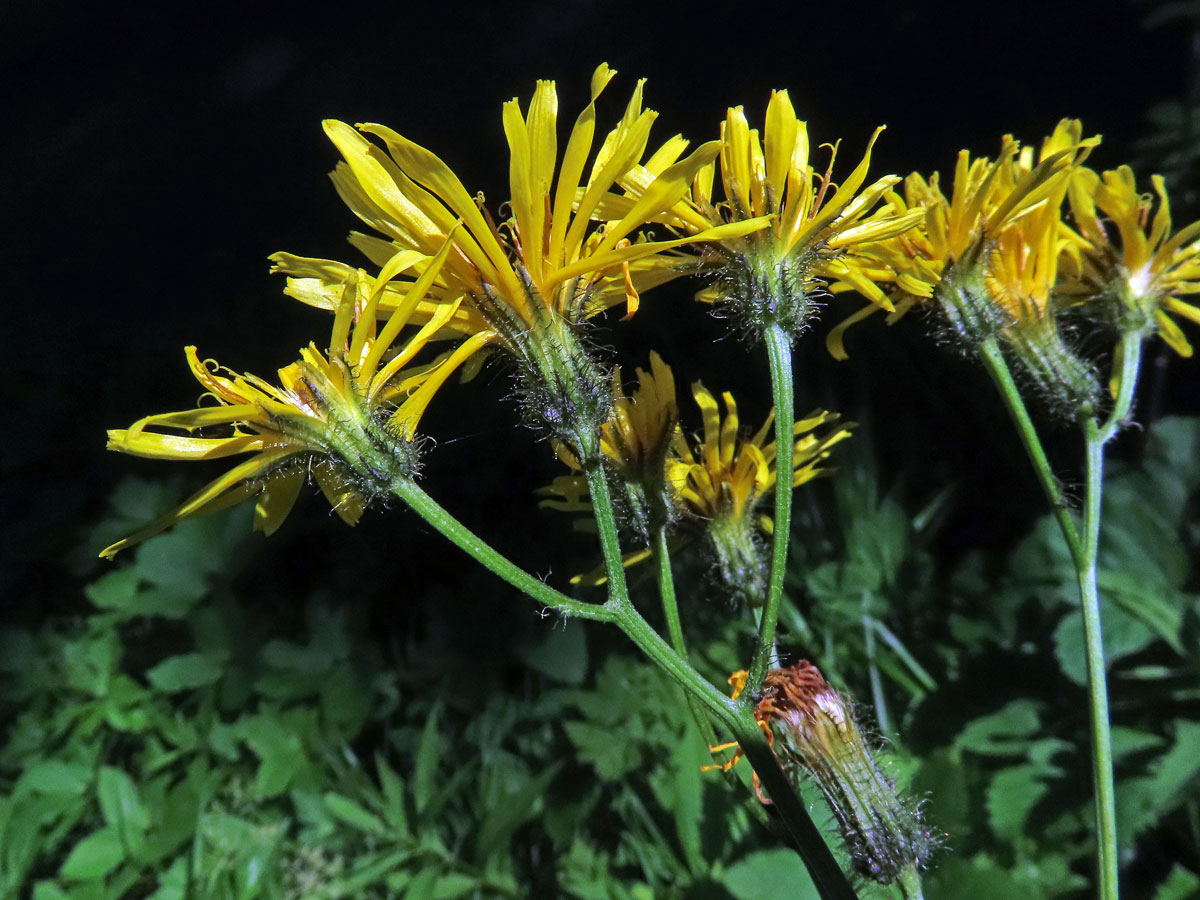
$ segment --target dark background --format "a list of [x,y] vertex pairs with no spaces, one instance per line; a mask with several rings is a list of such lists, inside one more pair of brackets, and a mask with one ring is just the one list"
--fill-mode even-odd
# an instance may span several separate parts
[[[816,144],[843,137],[842,176],[855,164],[874,125],[889,125],[876,150],[872,173],[949,170],[960,146],[991,156],[1006,131],[1035,144],[1063,116],[1082,117],[1086,133],[1105,136],[1091,164],[1104,169],[1127,161],[1151,103],[1187,95],[1192,74],[1189,29],[1178,21],[1147,30],[1145,5],[1059,3],[722,4],[711,14],[690,3],[579,3],[403,4],[371,9],[343,3],[304,13],[299,5],[6,4],[0,94],[6,124],[0,144],[0,206],[5,216],[5,339],[0,361],[4,501],[3,584],[10,613],[34,602],[71,607],[79,593],[61,589],[96,566],[90,532],[114,487],[126,476],[177,477],[180,496],[216,473],[104,453],[104,428],[121,427],[148,413],[190,407],[199,391],[182,362],[185,343],[237,369],[266,374],[291,360],[299,346],[327,335],[327,318],[281,295],[282,279],[267,275],[267,255],[276,249],[354,261],[343,235],[357,224],[324,177],[338,157],[319,129],[323,117],[386,123],[442,155],[470,189],[482,189],[493,205],[504,199],[507,167],[499,104],[515,95],[527,100],[538,77],[558,80],[564,136],[599,61],[620,70],[601,103],[601,128],[611,127],[637,77],[648,77],[646,104],[661,111],[652,145],[679,131],[698,141],[712,139],[727,106],[744,103],[752,123],[760,123],[771,87],[787,87]],[[799,405],[829,404],[864,422],[859,441],[892,483],[903,480],[917,496],[964,475],[971,503],[959,503],[945,539],[947,554],[972,543],[1003,543],[1041,506],[1005,417],[979,372],[933,348],[918,321],[889,331],[866,324],[850,334],[851,363],[834,366],[819,337],[858,303],[842,299],[798,352]],[[508,393],[507,375],[494,368],[472,385],[446,390],[425,421],[438,444],[427,465],[430,492],[533,569],[548,571],[548,545],[563,546],[563,523],[535,513],[529,491],[557,472],[549,451],[516,429],[516,414],[497,402]],[[753,428],[767,410],[766,364],[692,305],[687,284],[649,296],[636,320],[601,339],[629,352],[630,368],[659,346],[684,379],[739,391]],[[413,578],[455,584],[460,561],[399,512],[369,514],[355,534],[329,518],[323,501],[310,497],[275,540],[276,566],[301,577],[313,556],[402,546],[392,562]],[[1198,410],[1194,362],[1166,360],[1155,347],[1147,373],[1148,415]],[[571,544],[581,565],[588,550]]]

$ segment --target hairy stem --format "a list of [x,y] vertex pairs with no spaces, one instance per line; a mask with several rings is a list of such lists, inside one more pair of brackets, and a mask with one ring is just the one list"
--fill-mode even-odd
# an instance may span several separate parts
[[1004,400],[1037,476],[1073,558],[1077,560],[1081,558],[1082,546],[1078,532],[1060,485],[1055,477],[1027,408],[995,338],[988,338],[980,345],[981,355],[988,372]]
[[758,638],[748,675],[747,690],[754,694],[761,685],[771,661],[775,656],[775,637],[786,569],[789,544],[792,492],[792,458],[794,415],[793,383],[790,336],[780,326],[772,325],[763,332],[770,367],[775,418],[775,445],[776,457],[775,512],[768,589],[761,615]]
[[1117,900],[1119,893],[1119,862],[1116,832],[1116,813],[1110,719],[1097,569],[1101,522],[1105,446],[1118,432],[1131,411],[1139,370],[1143,335],[1137,331],[1123,335],[1117,397],[1107,419],[1102,425],[1088,415],[1082,422],[1087,456],[1083,556],[1076,560],[1080,588],[1086,650],[1093,766],[1093,780],[1098,853],[1099,896],[1104,900]]
[[611,609],[631,606],[610,492],[603,465],[598,454],[591,459],[584,461],[583,465],[603,554],[609,598],[606,605]]

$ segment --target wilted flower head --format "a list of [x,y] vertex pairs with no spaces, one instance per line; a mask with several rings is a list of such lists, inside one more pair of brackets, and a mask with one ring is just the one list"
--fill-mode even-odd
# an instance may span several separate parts
[[[449,244],[424,266],[424,271],[378,331],[376,309],[381,293],[378,283],[354,279],[343,284],[327,353],[312,345],[302,350],[300,360],[278,371],[278,385],[249,374],[225,373],[212,361],[201,361],[193,346],[186,349],[189,367],[215,404],[179,412],[148,416],[125,430],[109,430],[109,449],[140,456],[166,459],[203,460],[254,454],[128,538],[103,550],[106,558],[161,531],[185,517],[220,510],[251,496],[257,497],[254,528],[272,534],[289,514],[305,481],[315,479],[334,510],[346,523],[355,524],[369,503],[386,498],[395,480],[412,477],[417,462],[416,427],[435,391],[472,352],[471,346],[462,346],[426,364],[413,364],[414,358],[456,313],[458,302],[445,304],[414,334],[397,346],[395,342],[448,252]],[[220,436],[195,434],[219,428]]]
[[1180,356],[1191,357],[1192,346],[1170,315],[1175,315],[1200,324],[1200,308],[1180,297],[1200,292],[1200,221],[1172,234],[1169,202],[1162,176],[1154,175],[1151,180],[1159,205],[1155,211],[1152,196],[1138,192],[1132,168],[1123,166],[1100,175],[1085,166],[1075,171],[1070,184],[1069,197],[1075,224],[1085,244],[1064,266],[1071,271],[1061,290],[1084,304],[1085,309],[1105,317],[1120,331],[1156,331]]
[[[785,771],[797,779],[807,775],[816,782],[834,814],[855,871],[883,885],[914,879],[916,872],[926,867],[936,847],[936,838],[922,820],[919,808],[899,796],[894,783],[884,775],[859,727],[852,705],[828,684],[816,667],[803,659],[790,667],[773,669],[767,672],[754,713]],[[741,671],[730,679],[739,694],[747,676]]]

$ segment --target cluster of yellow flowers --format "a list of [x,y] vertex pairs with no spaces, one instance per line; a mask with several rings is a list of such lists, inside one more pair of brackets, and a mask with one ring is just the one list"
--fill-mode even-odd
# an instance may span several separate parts
[[[434,394],[457,369],[469,378],[494,348],[515,362],[526,417],[554,441],[565,461],[578,470],[607,459],[625,486],[639,527],[679,518],[711,532],[769,525],[755,509],[778,479],[771,418],[752,437],[740,434],[736,403],[727,393],[723,421],[715,397],[697,383],[693,389],[705,432],[693,443],[680,426],[672,372],[656,355],[633,395],[625,396],[619,368],[608,374],[595,362],[582,330],[587,319],[622,302],[631,316],[645,291],[687,274],[708,277],[697,298],[727,304],[749,333],[780,327],[794,338],[808,325],[824,293],[856,290],[871,303],[829,333],[829,349],[843,359],[845,327],[880,309],[893,321],[918,304],[936,303],[950,330],[966,342],[1001,339],[1041,381],[1083,379],[1070,398],[1095,403],[1091,364],[1078,360],[1057,332],[1060,313],[1083,313],[1118,329],[1155,330],[1183,356],[1192,350],[1170,315],[1200,321],[1200,309],[1180,298],[1200,290],[1200,222],[1172,235],[1166,193],[1156,177],[1157,212],[1126,166],[1100,175],[1082,165],[1098,139],[1082,140],[1079,122],[1063,121],[1037,153],[1006,137],[995,161],[960,153],[949,200],[934,176],[866,178],[877,129],[857,166],[839,184],[833,180],[834,144],[824,171],[814,165],[808,133],[784,90],[772,93],[762,133],[750,127],[741,107],[730,109],[717,138],[693,149],[678,135],[649,150],[654,111],[644,108],[639,81],[617,125],[596,142],[596,102],[616,72],[602,64],[592,76],[590,98],[559,150],[555,85],[539,81],[527,109],[514,100],[503,105],[503,124],[510,152],[510,217],[499,222],[439,156],[387,127],[327,121],[325,131],[343,158],[331,176],[343,201],[371,230],[349,235],[370,268],[279,253],[272,258],[290,296],[334,314],[327,351],[311,346],[271,384],[251,375],[224,375],[188,348],[189,363],[212,402],[188,411],[152,416],[110,434],[109,448],[143,456],[186,460],[255,454],[134,535],[104,550],[107,557],[189,515],[257,496],[256,528],[271,533],[288,513],[304,480],[313,476],[341,518],[351,523],[396,480],[413,477],[418,420]],[[819,409],[796,424],[792,437],[791,484],[807,481],[848,429]],[[567,476],[551,486],[561,509],[585,506],[582,482]]]

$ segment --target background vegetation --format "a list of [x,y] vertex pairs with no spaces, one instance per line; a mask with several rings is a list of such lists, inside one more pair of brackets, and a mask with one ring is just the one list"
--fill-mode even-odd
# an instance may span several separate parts
[[[888,121],[875,170],[947,169],[960,145],[989,152],[1006,130],[1032,141],[1064,114],[1107,136],[1094,162],[1113,166],[1140,150],[1140,175],[1160,168],[1176,177],[1178,222],[1200,216],[1189,185],[1191,20],[1182,6],[1143,32],[1144,8],[1041,10],[1036,30],[1020,5],[973,15],[927,3],[890,6],[870,33],[835,10],[773,24],[803,50],[776,54],[705,24],[583,3],[569,20],[539,9],[497,5],[442,18],[305,22],[269,13],[20,10],[5,107],[30,137],[5,145],[6,206],[21,210],[27,236],[14,247],[13,339],[1,363],[3,402],[18,422],[0,446],[10,496],[3,583],[7,624],[0,639],[0,897],[578,897],[804,897],[803,869],[748,818],[743,796],[699,768],[708,759],[676,689],[605,630],[542,617],[397,510],[374,513],[352,532],[310,502],[269,542],[250,536],[246,510],[187,524],[139,549],[127,565],[100,565],[94,552],[186,491],[182,478],[100,453],[102,430],[193,397],[178,349],[185,343],[258,371],[284,362],[325,323],[281,297],[262,260],[273,249],[340,256],[334,223],[352,224],[321,176],[334,160],[316,125],[323,115],[388,122],[446,147],[463,179],[490,188],[502,142],[496,104],[547,76],[578,98],[592,63],[606,57],[628,78],[649,74],[648,101],[664,113],[660,131],[707,137],[731,102],[762,111],[770,86],[787,86],[814,133],[860,145],[875,123]],[[795,560],[781,642],[791,658],[808,657],[874,715],[895,776],[922,796],[947,845],[926,890],[930,898],[1086,897],[1090,817],[1082,654],[1071,572],[1003,410],[982,373],[935,348],[918,321],[852,333],[849,363],[834,365],[820,343],[842,308],[836,303],[798,352],[798,405],[827,405],[862,423],[834,478],[798,493]],[[1193,364],[1163,357],[1148,363],[1136,430],[1121,437],[1106,499],[1103,567],[1127,897],[1179,900],[1199,893],[1200,606],[1192,560],[1200,538],[1192,497],[1200,481],[1200,394]],[[513,558],[559,582],[595,564],[592,541],[535,509],[531,491],[558,471],[550,452],[514,429],[506,374],[498,371],[434,404],[426,487]],[[750,422],[769,408],[765,365],[703,314],[684,285],[650,297],[633,321],[603,333],[617,358],[640,363],[653,345],[689,380],[736,392]],[[718,682],[744,658],[749,639],[734,611],[705,599],[703,564],[693,559],[679,590],[705,672]],[[1079,478],[1070,434],[1051,452],[1068,486]]]

